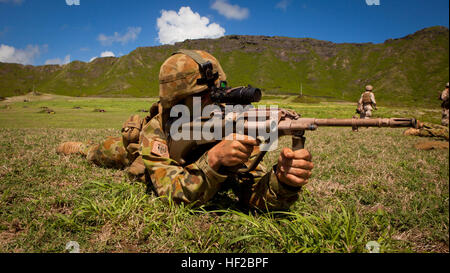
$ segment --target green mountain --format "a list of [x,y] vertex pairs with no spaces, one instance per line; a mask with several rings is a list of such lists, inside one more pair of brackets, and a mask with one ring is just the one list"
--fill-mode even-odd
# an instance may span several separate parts
[[261,88],[267,94],[299,94],[302,85],[303,95],[325,97],[341,100],[354,101],[358,99],[366,84],[374,85],[378,103],[412,105],[438,105],[437,99],[438,93],[449,79],[449,28],[440,26],[424,29],[402,38],[389,40],[379,44],[365,43],[361,44],[349,43],[339,44],[307,38],[300,38],[230,35],[215,39],[188,40],[172,45],[138,48],[127,55],[117,58],[113,57],[99,58],[89,63],[75,61],[63,66],[54,65],[36,66],[4,63],[0,63],[0,96],[10,96],[22,94],[35,90],[41,92],[75,96],[134,96],[141,97],[158,95],[158,81],[159,67],[170,54],[181,48],[206,50],[218,58],[227,74],[228,82],[233,86],[250,84]]

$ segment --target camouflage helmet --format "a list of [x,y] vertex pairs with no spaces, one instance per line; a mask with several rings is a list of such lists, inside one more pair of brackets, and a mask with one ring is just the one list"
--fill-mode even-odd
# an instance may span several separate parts
[[[160,69],[159,80],[159,94],[161,103],[163,108],[169,108],[187,97],[204,91],[208,89],[208,84],[213,84],[219,88],[221,81],[226,81],[226,75],[217,59],[205,51],[197,50],[180,50],[167,59],[162,65]],[[205,78],[204,64],[210,64],[209,69],[212,64],[212,71],[209,70],[214,77],[207,82]]]
[[373,86],[372,85],[368,85],[365,87],[366,91],[373,91]]

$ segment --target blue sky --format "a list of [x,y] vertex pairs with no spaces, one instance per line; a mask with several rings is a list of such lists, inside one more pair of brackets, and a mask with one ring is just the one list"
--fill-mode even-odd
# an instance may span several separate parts
[[[231,34],[281,36],[320,39],[339,43],[346,42],[367,42],[380,43],[390,38],[397,38],[405,36],[426,27],[441,25],[448,27],[449,21],[449,0],[263,0],[201,0],[189,1],[167,0],[163,1],[139,0],[0,0],[0,61],[39,65],[47,63],[62,64],[75,60],[88,61],[95,57],[124,55],[141,46],[154,46],[173,43],[188,38],[213,38]],[[372,1],[374,5],[367,4]]]

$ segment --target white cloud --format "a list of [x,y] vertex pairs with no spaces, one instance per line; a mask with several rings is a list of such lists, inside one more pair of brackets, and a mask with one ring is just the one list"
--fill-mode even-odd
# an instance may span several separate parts
[[[101,57],[115,57],[115,54],[111,51],[105,51],[101,53],[100,56]],[[93,57],[88,61],[91,62],[99,57],[97,56]]]
[[46,60],[45,65],[52,65],[50,64],[57,65],[62,65],[70,63],[71,54],[68,55],[67,54],[63,60],[59,58],[51,59]]
[[[40,55],[40,51],[41,51],[38,45],[32,46],[33,45],[29,45],[24,49],[17,49],[11,46],[10,46],[2,44],[0,46],[0,62],[10,63],[31,64],[32,64],[35,58]],[[45,50],[45,45],[44,48]]]
[[190,7],[181,7],[178,12],[171,10],[168,11],[164,10],[161,11],[161,15],[157,20],[157,28],[159,29],[158,36],[159,42],[162,44],[172,44],[189,39],[212,38],[219,38],[225,34],[225,29],[215,23],[211,23],[207,17],[201,17],[199,13],[193,12]]
[[229,4],[227,0],[217,0],[212,4],[211,8],[218,11],[219,13],[229,19],[233,19],[242,20],[248,18],[249,14],[249,12],[248,8],[242,8],[238,5],[235,5]]
[[0,3],[12,3],[16,5],[20,5],[25,1],[23,0],[0,0]]
[[284,11],[286,11],[288,6],[291,4],[291,0],[281,0],[281,1],[277,3],[276,8],[280,9]]
[[115,54],[113,52],[109,51],[105,51],[101,53],[100,57],[115,57]]
[[116,42],[121,44],[123,45],[131,41],[132,41],[136,40],[142,29],[141,27],[128,27],[127,31],[126,33],[122,35],[117,32],[116,32],[111,36],[107,36],[103,34],[100,34],[97,39],[102,45],[106,46],[111,45]]

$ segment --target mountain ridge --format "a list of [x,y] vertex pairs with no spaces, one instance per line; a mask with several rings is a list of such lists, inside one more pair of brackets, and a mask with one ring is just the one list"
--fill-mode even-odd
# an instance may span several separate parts
[[120,57],[112,57],[98,58],[90,62],[74,61],[65,65],[44,65],[40,66],[0,63],[0,96],[9,96],[27,93],[34,89],[41,92],[75,96],[132,96],[141,97],[158,95],[158,83],[159,67],[171,53],[182,48],[207,50],[219,60],[232,86],[251,84],[262,88],[264,92],[273,94],[292,93],[298,94],[301,86],[305,95],[331,97],[342,100],[353,101],[357,99],[366,84],[374,85],[378,101],[383,103],[404,104],[437,105],[437,93],[448,80],[449,68],[449,28],[441,26],[435,26],[417,31],[401,38],[389,39],[382,43],[337,43],[309,38],[295,38],[275,36],[247,35],[229,35],[214,39],[187,40],[170,45],[163,45],[152,47],[139,47],[128,54]]

